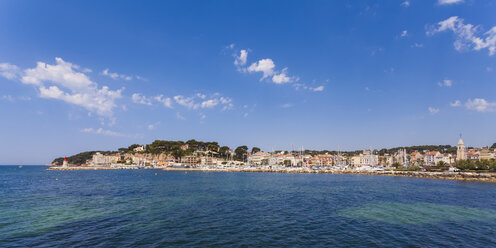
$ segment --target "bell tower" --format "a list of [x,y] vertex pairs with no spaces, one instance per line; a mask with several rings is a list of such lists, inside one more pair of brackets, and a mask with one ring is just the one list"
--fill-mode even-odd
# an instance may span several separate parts
[[466,155],[465,146],[461,136],[460,134],[460,138],[457,147],[457,161],[464,160],[466,159]]

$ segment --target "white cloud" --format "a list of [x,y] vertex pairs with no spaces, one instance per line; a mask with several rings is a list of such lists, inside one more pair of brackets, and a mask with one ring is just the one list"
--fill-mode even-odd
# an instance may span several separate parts
[[447,5],[456,4],[464,2],[464,0],[438,0],[438,4],[441,5]]
[[419,43],[415,43],[410,47],[421,48],[423,47],[423,44]]
[[227,97],[221,96],[220,92],[207,96],[206,94],[198,93],[192,96],[188,97],[181,95],[177,95],[171,98],[169,97],[164,97],[164,95],[158,95],[154,97],[147,97],[142,95],[138,93],[134,93],[132,97],[133,102],[140,104],[153,105],[153,101],[161,103],[166,107],[173,108],[173,102],[178,105],[186,108],[190,110],[207,109],[212,109],[218,106],[222,106],[222,111],[229,110],[233,108],[232,99]]
[[270,59],[266,58],[268,59],[262,59],[257,62],[251,64],[247,69],[248,72],[263,72],[263,77],[259,80],[262,80],[268,77],[273,75],[275,73],[274,70],[275,66],[274,62]]
[[438,23],[436,27],[432,27],[425,33],[428,35],[433,35],[439,32],[447,31],[451,31],[455,34],[456,38],[454,43],[454,47],[457,51],[461,51],[467,49],[472,49],[477,51],[488,48],[490,57],[496,53],[496,26],[494,26],[488,31],[481,35],[477,34],[480,33],[480,27],[469,24],[464,24],[464,20],[456,16],[451,17]]
[[410,2],[408,0],[403,2],[402,1],[401,6],[402,6],[406,8],[410,6]]
[[20,73],[20,69],[15,65],[14,65],[7,63],[0,63],[0,75],[10,80],[12,80],[18,78]]
[[124,136],[123,134],[109,130],[107,130],[100,128],[96,129],[90,128],[85,128],[80,131],[86,133],[97,134],[107,136],[116,136],[121,137],[119,136]]
[[31,97],[22,96],[14,97],[10,95],[3,95],[1,98],[4,100],[6,100],[10,102],[16,102],[17,100],[26,101],[30,101],[31,99]]
[[146,105],[152,105],[152,100],[149,98],[138,93],[134,93],[132,96],[132,100],[134,103]]
[[316,92],[320,92],[324,90],[324,86],[319,86],[317,87],[311,88],[311,90]]
[[433,115],[437,114],[440,110],[439,108],[429,107],[428,108],[429,113]]
[[301,90],[299,89],[306,90],[307,90],[315,92],[319,92],[323,91],[325,87],[323,85],[315,87],[307,86],[306,84],[298,83],[294,83],[293,86],[296,90]]
[[133,77],[131,76],[110,72],[109,71],[108,67],[107,69],[106,69],[102,71],[102,75],[108,76],[109,77],[113,79],[120,79],[129,80],[127,81],[132,80]]
[[212,108],[218,105],[218,103],[219,103],[217,99],[208,99],[210,100],[203,101],[201,104],[201,108]]
[[408,35],[408,31],[407,30],[403,30],[400,36],[403,37],[409,36]]
[[277,84],[281,84],[291,82],[295,81],[294,80],[294,79],[288,76],[287,73],[288,68],[284,68],[279,74],[276,74],[272,77],[272,81]]
[[455,100],[454,102],[450,103],[450,106],[454,107],[458,107],[461,106],[461,101],[459,100]]
[[244,66],[246,64],[247,60],[248,53],[246,49],[245,51],[244,49],[240,51],[240,55],[239,56],[235,56],[235,59],[234,64],[238,66]]
[[189,109],[198,109],[200,106],[200,104],[196,103],[195,104],[194,97],[185,97],[181,95],[178,95],[173,97],[176,103]]
[[4,100],[6,100],[10,102],[14,102],[15,101],[13,97],[10,95],[3,95],[2,98]]
[[478,112],[491,112],[496,110],[496,102],[488,102],[487,100],[480,98],[475,98],[474,100],[468,99],[466,103],[465,104],[466,108],[470,110],[474,110]]
[[287,103],[282,105],[281,104],[281,108],[289,108],[293,107],[293,104]]
[[438,82],[438,86],[441,87],[451,87],[453,83],[452,80],[446,79],[441,82]]
[[172,108],[172,99],[168,97],[164,97],[163,95],[157,95],[159,96],[155,96],[154,99],[159,102],[163,104],[165,107]]
[[22,83],[36,86],[40,90],[40,98],[55,99],[83,107],[89,111],[94,112],[101,116],[111,117],[113,114],[113,110],[116,106],[115,101],[120,98],[122,89],[113,91],[106,86],[99,88],[97,83],[90,80],[86,74],[74,70],[80,67],[65,61],[60,58],[56,58],[56,64],[52,65],[42,62],[38,62],[36,67],[24,70],[19,76]]

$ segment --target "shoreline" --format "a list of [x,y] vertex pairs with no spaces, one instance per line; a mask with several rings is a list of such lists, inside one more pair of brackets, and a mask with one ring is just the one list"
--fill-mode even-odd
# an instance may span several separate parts
[[[219,169],[197,168],[148,168],[153,169],[167,171],[184,171],[186,172],[191,171],[214,172],[241,172],[264,173],[287,173],[310,174],[338,174],[361,175],[387,176],[421,178],[438,179],[463,181],[496,182],[496,173],[490,173],[484,172],[480,173],[474,172],[431,172],[409,171],[351,171],[329,170],[319,170],[304,168],[273,169],[253,168],[239,168]],[[68,171],[91,170],[121,170],[127,168],[97,167],[50,167],[46,170],[57,171]]]

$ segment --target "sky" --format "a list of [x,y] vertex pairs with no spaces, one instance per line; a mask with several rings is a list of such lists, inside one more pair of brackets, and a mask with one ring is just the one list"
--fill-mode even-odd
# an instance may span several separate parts
[[134,144],[148,144],[157,139],[215,141],[233,148],[240,145],[256,146],[268,151],[301,147],[305,149],[352,150],[431,144],[456,144],[461,133],[467,146],[488,146],[496,141],[496,2],[478,0],[337,1],[17,1],[0,0],[0,164],[47,164],[55,158],[90,150],[114,150]]

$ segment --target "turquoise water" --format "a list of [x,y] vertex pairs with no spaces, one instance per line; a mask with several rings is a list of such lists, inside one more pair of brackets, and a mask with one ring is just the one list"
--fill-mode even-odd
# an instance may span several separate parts
[[193,247],[254,247],[330,247],[436,247],[440,246],[475,247],[488,247],[496,245],[496,184],[413,178],[401,178],[377,176],[309,174],[172,172],[149,170],[82,171],[46,171],[44,167],[27,167],[23,168],[0,166],[0,247]]

